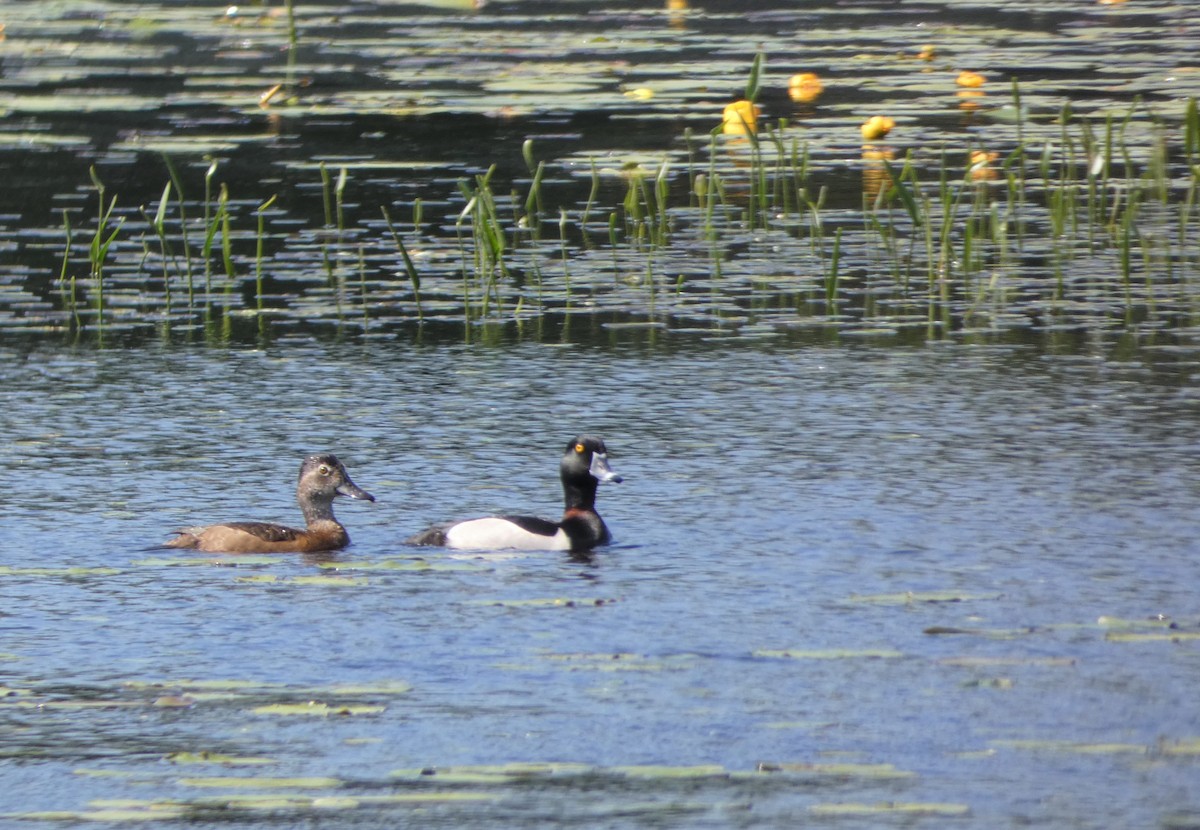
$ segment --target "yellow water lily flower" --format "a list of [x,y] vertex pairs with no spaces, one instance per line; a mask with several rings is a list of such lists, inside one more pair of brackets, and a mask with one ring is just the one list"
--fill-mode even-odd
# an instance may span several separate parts
[[931,61],[936,57],[936,47],[932,44],[925,44],[920,49],[917,56],[920,60]]
[[997,178],[999,172],[990,164],[999,158],[999,153],[980,150],[970,152],[970,160],[969,171],[972,178],[978,181],[991,180]]
[[805,72],[793,75],[789,81],[789,98],[799,103],[809,103],[815,100],[823,91],[823,84],[817,73]]
[[756,121],[761,111],[759,107],[747,100],[739,100],[725,107],[723,113],[723,130],[724,134],[742,135],[756,132]]
[[959,86],[969,88],[977,88],[983,86],[986,81],[986,77],[980,73],[964,70],[957,76],[956,83]]
[[887,135],[895,125],[894,119],[886,116],[880,116],[876,115],[871,117],[860,126],[861,133],[864,139],[869,140],[875,140]]

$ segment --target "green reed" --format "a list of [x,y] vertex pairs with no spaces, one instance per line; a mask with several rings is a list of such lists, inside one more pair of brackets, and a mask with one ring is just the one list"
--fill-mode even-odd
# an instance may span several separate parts
[[229,194],[227,185],[222,182],[219,191],[216,219],[219,225],[221,240],[221,256],[226,278],[226,291],[231,291],[236,279],[236,273],[233,261],[232,217],[229,208]]
[[218,168],[217,160],[211,160],[204,177],[203,225],[205,233],[201,251],[205,282],[205,308],[208,309],[212,291],[212,266],[213,244],[220,229],[219,212],[214,214],[212,196],[212,184],[213,178]]
[[90,177],[97,192],[98,204],[96,228],[89,247],[90,276],[96,288],[97,325],[103,327],[105,310],[104,297],[104,269],[109,257],[110,250],[117,238],[124,223],[124,217],[119,217],[111,231],[108,230],[117,202],[116,195],[105,207],[106,189],[93,164],[89,169]]
[[527,168],[531,176],[531,180],[528,192],[524,201],[524,215],[514,222],[514,226],[518,228],[523,224],[533,240],[540,239],[540,230],[541,218],[544,214],[544,210],[541,187],[546,168],[544,162],[534,160],[532,139],[527,139],[522,146],[522,154]]
[[[422,323],[424,319],[421,300],[421,282],[420,275],[413,262],[406,246],[393,224],[386,206],[381,206],[381,210],[385,223],[400,254],[412,289],[417,315],[418,323]],[[419,227],[419,199],[418,204],[414,206],[414,228]]]
[[257,227],[255,253],[255,264],[254,268],[256,292],[256,309],[258,314],[262,315],[264,308],[263,273],[264,246],[266,213],[277,199],[277,195],[273,195],[256,208]]
[[[504,227],[499,218],[491,182],[497,168],[493,164],[486,173],[475,177],[473,187],[464,180],[459,182],[459,189],[466,202],[456,221],[456,230],[462,263],[464,302],[468,310],[471,304],[470,282],[472,277],[481,285],[480,314],[485,317],[489,312],[490,304],[493,300],[499,311],[502,307],[497,278],[509,278],[505,255],[507,248]],[[471,233],[471,254],[468,258],[463,231],[464,225],[469,225]]]
[[78,310],[76,290],[76,278],[73,272],[69,278],[69,292],[67,287],[68,283],[68,275],[73,242],[73,232],[68,211],[64,209],[62,213],[65,236],[65,244],[60,269],[59,279],[60,295],[67,311],[73,328],[78,330],[81,326]]
[[189,309],[193,308],[195,299],[193,266],[188,227],[188,218],[186,208],[186,200],[182,181],[169,155],[163,154],[164,163],[176,197],[176,207],[179,218],[179,226],[180,240],[188,298],[188,305]]
[[[570,259],[567,240],[568,212],[564,209],[560,209],[560,215],[558,224],[560,241],[560,255],[565,287],[565,305],[569,308],[571,304],[571,276],[569,263]],[[539,279],[539,303],[540,301],[540,283]]]
[[152,218],[147,216],[143,208],[141,213],[155,233],[159,243],[160,264],[166,305],[166,313],[169,319],[171,312],[171,279],[168,264],[174,260],[174,255],[171,248],[166,229],[166,215],[171,196],[173,184],[168,179],[161,196],[155,214]]
[[[954,317],[1000,309],[1032,256],[1045,257],[1047,280],[1021,290],[1041,293],[1057,310],[1104,295],[1132,321],[1135,309],[1154,311],[1158,297],[1186,281],[1199,264],[1200,115],[1191,101],[1176,135],[1139,101],[1120,113],[1088,121],[1063,107],[1056,126],[1027,122],[1020,88],[1013,83],[1012,94],[1018,117],[1011,144],[987,176],[980,176],[958,147],[913,149],[901,161],[879,160],[876,184],[855,208],[829,208],[829,189],[799,138],[789,138],[787,122],[744,136],[709,135],[707,164],[698,159],[704,145],[685,132],[686,168],[668,158],[653,167],[629,167],[621,184],[604,183],[594,160],[583,208],[547,208],[544,181],[554,175],[553,163],[535,159],[531,142],[522,146],[529,187],[511,188],[502,216],[494,190],[497,167],[458,185],[464,203],[455,220],[464,313],[468,320],[524,310],[527,301],[543,307],[542,264],[555,246],[567,305],[584,289],[572,239],[585,248],[609,246],[614,281],[646,284],[653,314],[664,251],[691,245],[706,262],[712,291],[721,291],[730,239],[749,239],[752,250],[768,230],[772,240],[791,234],[799,250],[798,273],[814,262],[817,270],[806,296],[832,316],[852,306],[848,277],[863,269],[870,284],[861,301],[869,314],[889,283],[906,312],[922,310],[931,336],[949,331]],[[168,161],[169,177],[149,224],[157,239],[169,315],[172,283],[185,270],[192,304],[191,256],[182,184]],[[236,283],[232,206],[224,183],[215,197],[217,164],[213,161],[204,177],[202,257],[207,298],[219,249],[227,293]],[[103,315],[106,264],[115,254],[120,223],[113,198],[92,171],[100,206],[89,254],[98,307]],[[425,238],[420,200],[414,202],[412,232],[399,233],[385,207],[380,209],[412,288],[417,322],[423,322],[422,289],[438,276],[419,273],[409,252],[412,245],[435,246],[439,240]],[[350,224],[345,198],[349,177],[345,167],[335,176],[321,165],[324,224],[340,251]],[[254,272],[256,305],[263,312],[265,215],[276,196],[258,205]],[[536,277],[517,286],[508,278],[511,262],[556,219],[558,239],[529,247],[525,272]],[[68,260],[74,232],[64,213],[66,247],[58,281],[65,306],[79,324]],[[341,316],[342,288],[353,275],[339,268],[328,243],[321,250]],[[358,292],[367,312],[366,254],[358,247]],[[608,235],[588,236],[594,217],[607,214]],[[1101,269],[1076,267],[1084,255],[1101,263]],[[676,294],[683,296],[683,278],[676,278]],[[689,184],[672,192],[673,181]]]
[[359,296],[362,313],[362,325],[364,333],[370,329],[370,321],[368,299],[366,268],[366,259],[364,245],[357,245],[357,269],[359,280]]
[[586,248],[590,248],[591,244],[588,232],[588,226],[591,212],[595,206],[600,189],[601,181],[594,157],[590,161],[590,190],[579,220],[582,244]]

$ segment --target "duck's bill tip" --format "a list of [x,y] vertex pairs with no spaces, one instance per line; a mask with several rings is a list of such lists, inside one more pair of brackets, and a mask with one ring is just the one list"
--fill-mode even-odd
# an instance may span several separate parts
[[336,489],[337,493],[357,500],[376,501],[375,497],[367,491],[363,490],[352,483],[347,483],[340,486]]

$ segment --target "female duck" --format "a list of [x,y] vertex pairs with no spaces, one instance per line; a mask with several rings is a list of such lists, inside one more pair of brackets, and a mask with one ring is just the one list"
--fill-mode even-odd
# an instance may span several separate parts
[[438,546],[460,549],[502,549],[585,551],[610,542],[610,532],[594,508],[597,485],[604,482],[620,483],[623,479],[610,468],[604,443],[599,437],[583,435],[574,439],[567,447],[561,462],[561,476],[565,497],[565,510],[562,520],[556,523],[545,519],[527,516],[501,516],[473,519],[431,528],[408,539],[407,544]]
[[332,504],[335,497],[341,495],[374,502],[374,497],[354,484],[340,461],[332,454],[308,456],[302,463],[297,490],[297,499],[306,521],[306,529],[297,529],[267,522],[231,522],[202,527],[192,527],[177,531],[177,537],[165,543],[165,547],[186,548],[215,552],[248,553],[310,552],[340,549],[348,544],[350,536],[334,516]]

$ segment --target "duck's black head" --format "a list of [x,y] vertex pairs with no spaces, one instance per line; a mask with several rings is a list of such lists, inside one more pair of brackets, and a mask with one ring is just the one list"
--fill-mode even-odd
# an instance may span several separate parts
[[610,482],[619,483],[624,479],[611,468],[608,462],[606,446],[601,438],[588,435],[579,435],[568,444],[561,463],[561,474],[564,482],[582,483],[589,480],[593,490],[596,484]]

